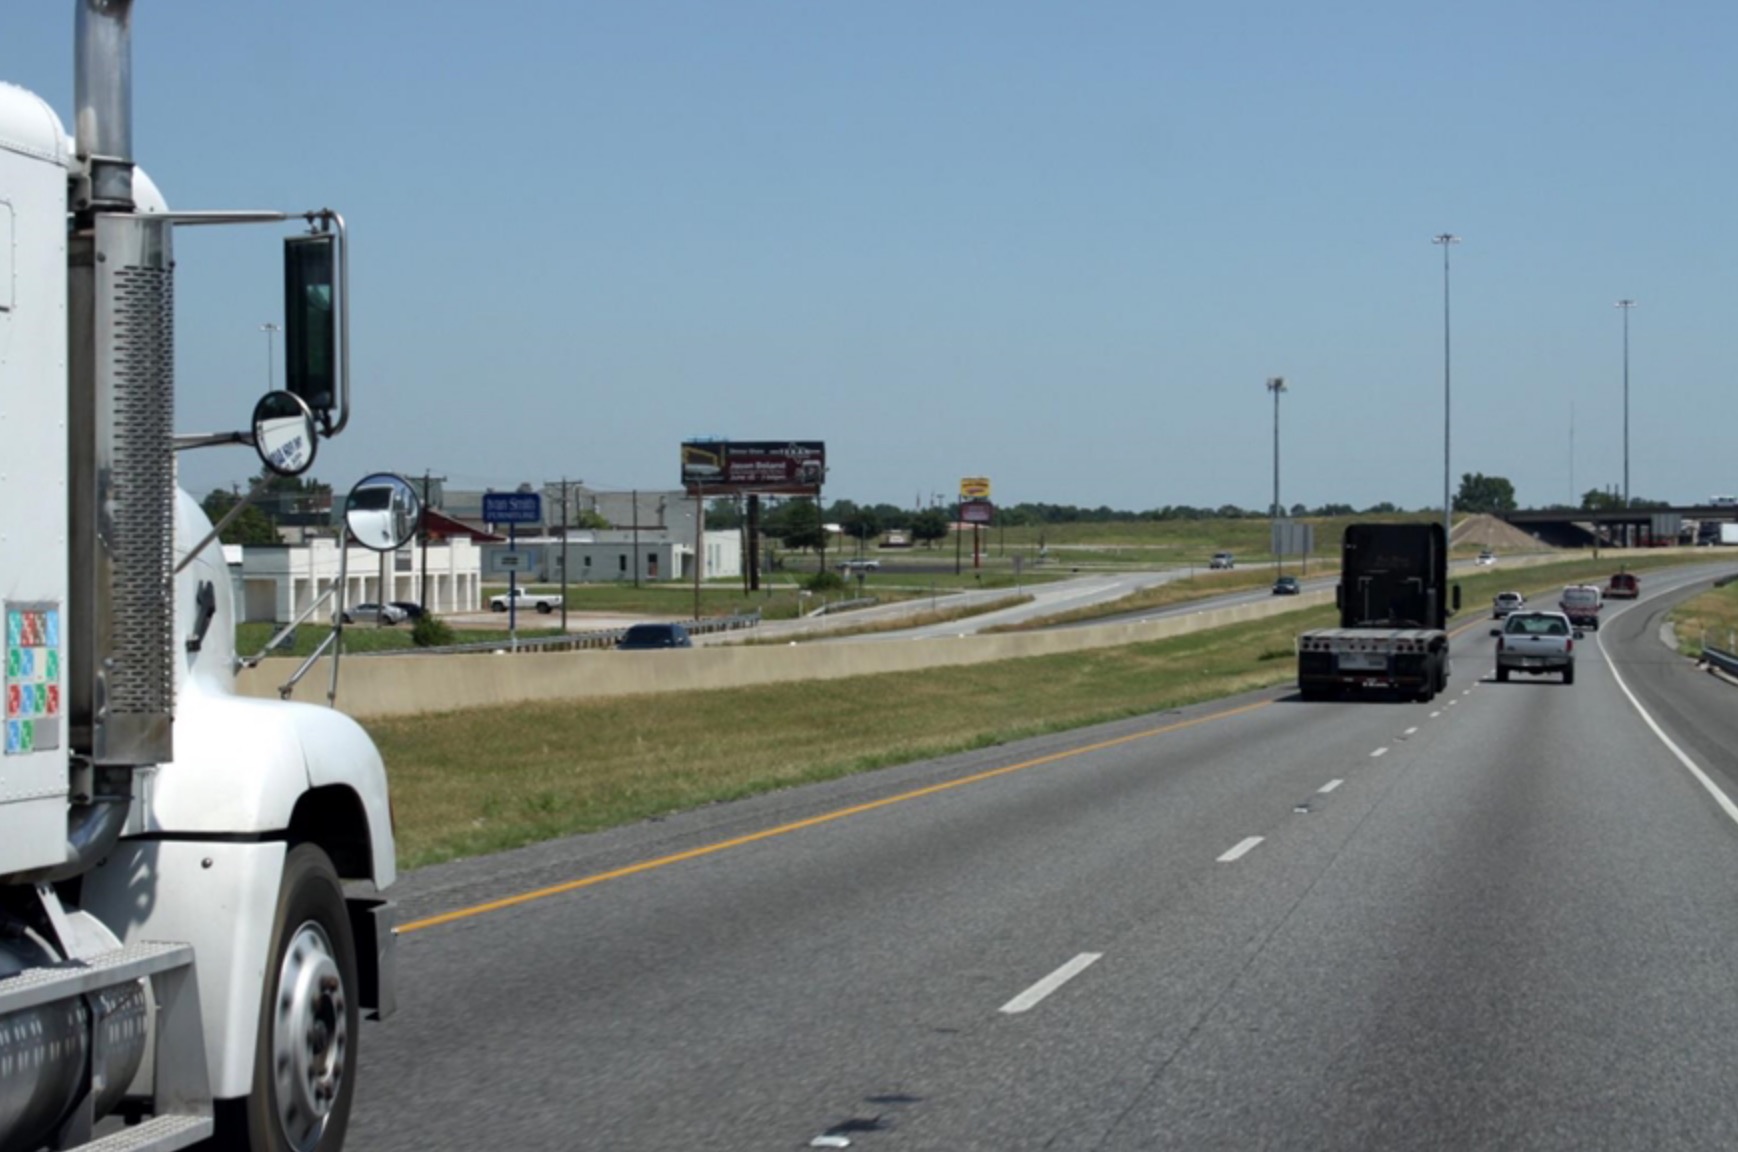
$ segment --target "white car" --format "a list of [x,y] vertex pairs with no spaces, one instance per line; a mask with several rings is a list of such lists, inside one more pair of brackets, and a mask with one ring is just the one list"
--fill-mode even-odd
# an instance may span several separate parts
[[1211,559],[1209,567],[1213,570],[1228,570],[1234,568],[1234,562],[1233,553],[1223,551],[1215,553]]
[[1496,559],[1495,555],[1488,550],[1480,552],[1475,561],[1476,565],[1485,566],[1493,565]]
[[403,610],[390,604],[384,606],[371,602],[365,602],[352,605],[346,608],[342,616],[342,622],[346,624],[365,623],[383,623],[387,625],[395,625],[404,621],[408,616]]
[[1522,608],[1525,604],[1525,598],[1519,592],[1506,591],[1498,594],[1493,600],[1492,619],[1501,619]]

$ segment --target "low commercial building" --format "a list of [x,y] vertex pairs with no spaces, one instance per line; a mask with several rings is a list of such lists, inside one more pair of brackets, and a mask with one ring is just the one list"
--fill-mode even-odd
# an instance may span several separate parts
[[[478,610],[481,602],[481,558],[478,545],[469,539],[457,538],[423,548],[415,545],[386,554],[354,546],[342,551],[332,538],[314,538],[302,544],[225,548],[238,589],[238,621],[288,623],[342,583],[345,603],[408,601],[420,603],[437,615]],[[310,620],[328,623],[336,609],[330,600]]]
[[[565,544],[558,536],[537,536],[506,543],[481,544],[483,576],[490,583],[505,582],[513,571],[522,583],[561,583],[564,557],[570,583],[683,581],[694,579],[694,542],[691,535],[686,541],[667,531],[597,530],[571,533]],[[731,530],[705,532],[703,578],[741,578],[743,564],[741,533]]]

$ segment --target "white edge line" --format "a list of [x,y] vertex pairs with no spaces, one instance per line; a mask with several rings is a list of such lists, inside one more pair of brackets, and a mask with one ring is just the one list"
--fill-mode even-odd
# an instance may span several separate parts
[[1385,746],[1376,749],[1370,754],[1372,758],[1377,758],[1386,754],[1389,749]]
[[1339,787],[1344,783],[1343,779],[1336,778],[1331,780],[1319,789],[1318,792],[1323,793],[1330,793]]
[[1618,685],[1638,713],[1657,737],[1712,796],[1729,818],[1738,824],[1738,807],[1684,751],[1667,735],[1628,687],[1603,643],[1604,635],[1599,635],[1597,640],[1602,654]]
[[1218,862],[1234,862],[1263,842],[1264,837],[1258,836],[1251,836],[1240,842],[1217,858]]
[[1029,1010],[1101,958],[1102,954],[1083,952],[999,1008],[1002,1013],[1015,1014]]

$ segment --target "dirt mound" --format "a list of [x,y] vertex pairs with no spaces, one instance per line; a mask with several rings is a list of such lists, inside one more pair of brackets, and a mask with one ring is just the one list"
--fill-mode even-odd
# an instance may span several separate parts
[[1497,552],[1536,551],[1546,546],[1530,534],[1509,524],[1497,517],[1486,514],[1477,514],[1464,517],[1454,524],[1451,546],[1476,546]]

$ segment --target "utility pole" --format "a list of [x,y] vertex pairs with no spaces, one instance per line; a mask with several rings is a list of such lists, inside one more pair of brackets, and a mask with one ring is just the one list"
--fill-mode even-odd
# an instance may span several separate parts
[[562,577],[561,584],[562,613],[561,626],[564,637],[568,628],[568,607],[567,603],[568,581],[568,540],[569,526],[568,513],[569,483],[565,475],[562,479],[561,510],[562,519],[561,526],[562,545],[561,562]]
[[[1636,303],[1634,299],[1621,299],[1614,304],[1623,313],[1623,505],[1627,515],[1631,505],[1629,445],[1629,315]],[[1631,544],[1631,526],[1626,521],[1624,525],[1625,545]]]
[[1460,242],[1460,237],[1445,232],[1432,238],[1432,242],[1443,247],[1444,363],[1444,510],[1445,548],[1451,546],[1452,524],[1452,505],[1450,487],[1451,376],[1450,369],[1450,265],[1449,254],[1451,246]]
[[[431,483],[434,478],[429,470],[425,469],[422,487],[422,502],[419,518],[419,529],[421,540],[421,579],[420,602],[425,612],[432,611],[429,600],[429,585],[428,552],[429,536],[427,524],[430,505]],[[444,483],[447,477],[437,478]]]
[[1274,377],[1267,380],[1266,387],[1273,397],[1273,487],[1272,520],[1275,527],[1275,548],[1276,576],[1282,566],[1280,547],[1282,542],[1277,539],[1279,522],[1285,517],[1280,498],[1280,396],[1287,390],[1284,377]]

